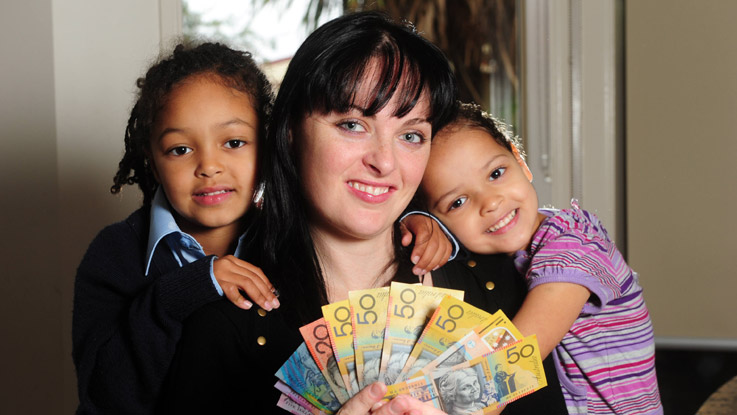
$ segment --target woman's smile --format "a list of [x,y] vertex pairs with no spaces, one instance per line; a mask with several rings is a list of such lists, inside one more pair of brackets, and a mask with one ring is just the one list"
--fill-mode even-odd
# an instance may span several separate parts
[[376,184],[366,184],[365,182],[353,181],[348,181],[349,188],[362,200],[371,203],[380,203],[388,200],[395,189],[393,186],[388,186]]

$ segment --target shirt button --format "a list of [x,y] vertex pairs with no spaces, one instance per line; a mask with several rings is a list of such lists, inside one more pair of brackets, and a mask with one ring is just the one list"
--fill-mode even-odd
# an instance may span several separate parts
[[485,285],[486,289],[490,291],[494,289],[495,287],[495,283],[491,281],[488,281]]
[[472,268],[474,268],[477,264],[475,260],[469,260],[467,263],[468,266]]
[[266,310],[262,309],[264,308],[259,308],[257,311],[258,315],[262,317],[266,316],[267,314]]
[[259,336],[256,341],[257,341],[258,344],[262,346],[265,345],[266,341],[266,338],[263,336]]

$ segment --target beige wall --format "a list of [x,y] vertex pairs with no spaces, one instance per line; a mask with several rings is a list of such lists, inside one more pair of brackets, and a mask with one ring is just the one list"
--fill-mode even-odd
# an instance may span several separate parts
[[3,231],[0,246],[3,257],[2,274],[2,294],[0,298],[0,379],[0,413],[22,413],[19,409],[27,409],[29,413],[43,413],[42,408],[60,408],[62,399],[61,388],[63,375],[61,283],[56,274],[59,267],[57,220],[58,190],[56,184],[56,152],[51,1],[47,0],[13,5],[10,12],[4,4],[0,19],[0,143],[0,186],[3,195],[0,210]]
[[693,1],[689,0],[638,0],[626,2],[626,18],[627,224],[629,262],[641,275],[657,336],[698,340],[721,339],[722,343],[737,345],[737,222],[734,218],[737,201],[737,91],[737,2],[730,0]]
[[3,267],[0,303],[0,414],[28,414],[72,413],[76,407],[76,382],[71,357],[71,319],[74,273],[84,251],[96,232],[106,224],[121,219],[139,204],[137,191],[126,191],[122,198],[109,195],[108,190],[122,152],[123,132],[133,95],[135,78],[158,50],[159,36],[159,2],[150,0],[120,1],[31,0],[20,2],[5,2],[0,17],[0,157],[2,200],[1,206]]

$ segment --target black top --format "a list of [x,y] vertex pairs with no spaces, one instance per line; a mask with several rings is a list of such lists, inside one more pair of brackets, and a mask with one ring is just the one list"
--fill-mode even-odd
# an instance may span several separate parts
[[160,387],[166,375],[185,318],[202,305],[220,298],[210,276],[211,256],[205,257],[180,268],[166,243],[160,243],[154,252],[149,275],[144,275],[146,253],[149,230],[149,208],[140,208],[125,220],[104,228],[91,243],[79,267],[76,275],[72,332],[73,347],[72,354],[77,373],[79,400],[78,414],[140,414],[153,412]]
[[[280,393],[274,386],[277,379],[274,374],[303,341],[298,329],[286,316],[290,312],[288,303],[269,313],[239,309],[226,299],[205,306],[191,315],[185,323],[180,342],[164,387],[159,407],[162,413],[228,413],[238,411],[245,413],[285,413],[276,406]],[[528,289],[514,267],[511,257],[503,255],[469,257],[463,260],[456,260],[433,272],[433,285],[465,291],[465,301],[488,312],[494,312],[501,308],[510,318],[516,314]],[[507,406],[503,414],[568,414],[565,405],[552,359],[548,357],[544,363],[548,386]],[[489,282],[493,283],[493,289],[486,289]]]

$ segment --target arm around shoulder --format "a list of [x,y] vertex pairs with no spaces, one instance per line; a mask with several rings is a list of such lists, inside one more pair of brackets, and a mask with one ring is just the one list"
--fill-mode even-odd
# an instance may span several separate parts
[[579,284],[563,282],[551,282],[538,285],[530,290],[518,312],[512,321],[524,336],[536,334],[540,348],[542,358],[547,357],[554,348],[564,337],[580,314],[584,305],[590,296],[589,289]]

